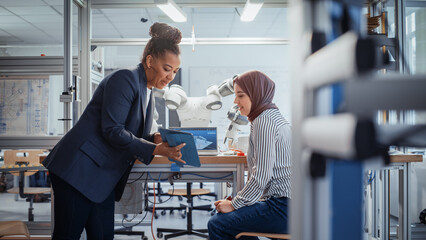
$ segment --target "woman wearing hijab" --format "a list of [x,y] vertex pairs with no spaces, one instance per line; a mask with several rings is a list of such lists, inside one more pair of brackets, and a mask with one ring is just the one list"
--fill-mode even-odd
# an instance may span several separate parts
[[[247,158],[249,177],[245,187],[231,200],[221,200],[214,202],[218,213],[211,218],[208,224],[209,240],[219,240],[234,239],[239,232],[248,232],[287,233],[288,209],[290,194],[291,141],[291,128],[289,123],[281,114],[276,105],[272,103],[275,90],[275,84],[270,78],[260,71],[249,71],[237,77],[234,81],[235,98],[234,103],[238,105],[241,114],[248,117],[251,125]],[[257,239],[257,237],[248,237],[244,239]]]

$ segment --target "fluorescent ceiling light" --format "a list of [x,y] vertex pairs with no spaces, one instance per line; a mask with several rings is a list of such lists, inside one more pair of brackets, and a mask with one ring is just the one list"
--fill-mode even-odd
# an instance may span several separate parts
[[248,21],[253,21],[256,16],[258,13],[264,2],[263,0],[247,0],[247,1],[244,7],[243,12],[240,18],[241,21],[250,22]]
[[187,21],[187,17],[185,12],[178,6],[176,4],[173,0],[156,0],[154,1],[158,8],[159,8],[173,20],[173,21],[178,22],[185,22]]

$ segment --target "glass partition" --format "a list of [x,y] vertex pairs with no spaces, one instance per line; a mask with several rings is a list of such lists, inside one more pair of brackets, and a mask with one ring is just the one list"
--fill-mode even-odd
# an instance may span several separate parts
[[[64,90],[64,81],[63,77],[64,71],[64,1],[41,1],[23,0],[21,1],[0,1],[0,147],[5,148],[52,148],[64,133],[64,105],[60,100],[60,96]],[[73,60],[72,72],[78,75],[79,15],[79,7],[72,3]]]
[[417,74],[426,73],[426,6],[420,7],[407,7],[406,10],[406,50],[407,48],[406,57],[412,74]]
[[[426,74],[426,3],[419,1],[407,1],[407,6],[405,10],[406,18],[406,30],[405,34],[406,38],[406,57],[410,70],[410,74]],[[412,190],[411,207],[410,211],[411,215],[412,231],[412,239],[418,239],[415,237],[424,236],[423,224],[418,223],[420,214],[426,207],[426,198],[423,196],[426,191],[426,181],[425,177],[426,171],[426,164],[425,160],[426,152],[424,148],[407,148],[408,153],[423,155],[423,162],[413,164],[410,180],[412,183]],[[412,117],[415,124],[426,124],[426,111],[412,111],[411,117]]]
[[[25,1],[19,1],[0,2],[0,56],[63,56],[64,51],[63,48],[64,27],[63,16],[63,1],[37,1],[27,0]],[[78,55],[78,7],[73,4],[73,42],[74,48],[73,53],[74,57]]]

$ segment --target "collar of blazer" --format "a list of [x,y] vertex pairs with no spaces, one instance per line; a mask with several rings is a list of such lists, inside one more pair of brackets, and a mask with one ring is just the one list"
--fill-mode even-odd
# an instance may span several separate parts
[[152,116],[148,117],[153,114],[155,104],[153,95],[152,91],[149,100],[146,95],[147,95],[147,80],[146,76],[145,71],[142,64],[140,63],[135,71],[134,70],[135,75],[140,75],[138,76],[140,84],[141,96],[140,100],[143,108],[142,119],[144,119],[143,130],[144,134],[148,133],[149,134],[151,129],[153,118],[152,120]]
[[141,98],[143,110],[143,114],[144,120],[146,117],[146,113],[148,104],[147,100],[149,101],[147,98],[147,80],[146,76],[145,71],[142,64],[138,64],[138,65],[136,73],[138,73],[139,77],[140,87],[141,94]]

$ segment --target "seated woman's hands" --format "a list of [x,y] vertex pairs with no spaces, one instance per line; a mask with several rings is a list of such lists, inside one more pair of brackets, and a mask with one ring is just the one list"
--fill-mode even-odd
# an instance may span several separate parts
[[219,200],[214,203],[215,207],[216,205],[216,210],[220,213],[226,213],[234,211],[235,209],[232,205],[230,200],[225,200],[225,199],[223,200]]

